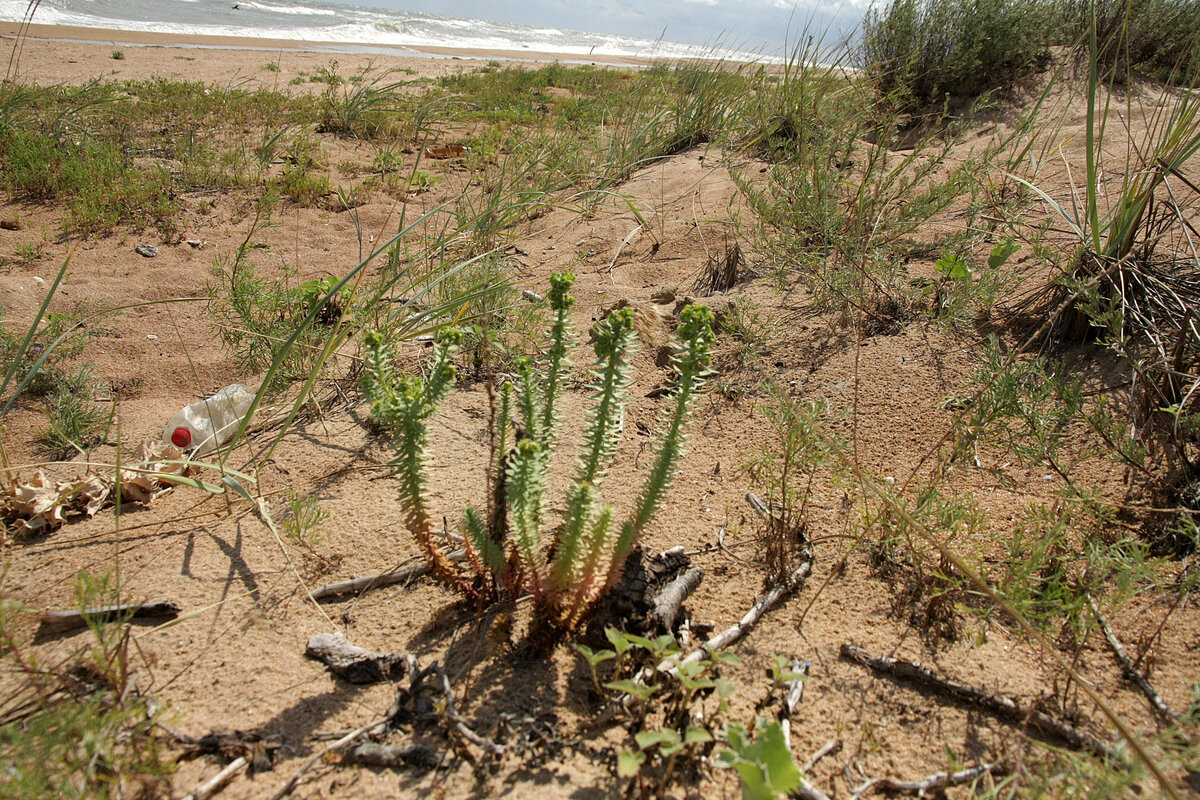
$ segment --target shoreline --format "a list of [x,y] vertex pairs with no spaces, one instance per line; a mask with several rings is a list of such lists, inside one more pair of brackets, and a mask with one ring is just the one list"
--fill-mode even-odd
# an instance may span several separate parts
[[383,44],[205,35],[189,35],[35,23],[24,25],[18,22],[0,22],[0,41],[15,42],[22,36],[26,42],[76,43],[110,47],[174,48],[192,50],[211,50],[308,53],[330,55],[370,55],[391,57],[460,60],[499,60],[541,63],[552,62],[628,67],[647,67],[661,60],[650,56],[560,53],[540,51]]

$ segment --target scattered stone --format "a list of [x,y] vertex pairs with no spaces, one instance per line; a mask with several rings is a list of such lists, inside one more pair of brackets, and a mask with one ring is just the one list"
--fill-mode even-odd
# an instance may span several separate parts
[[153,245],[143,243],[137,245],[135,248],[135,252],[140,255],[147,258],[152,258],[156,257],[158,253],[158,249]]

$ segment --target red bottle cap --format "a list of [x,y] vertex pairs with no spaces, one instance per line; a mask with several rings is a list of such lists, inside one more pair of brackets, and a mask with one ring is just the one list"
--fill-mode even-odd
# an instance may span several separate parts
[[185,427],[177,427],[171,435],[171,440],[174,445],[182,449],[188,447],[192,441],[192,436],[190,430]]

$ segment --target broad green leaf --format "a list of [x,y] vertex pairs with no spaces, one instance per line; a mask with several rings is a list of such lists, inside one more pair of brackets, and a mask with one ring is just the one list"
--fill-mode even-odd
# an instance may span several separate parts
[[616,657],[616,653],[611,650],[605,649],[598,651],[594,651],[589,647],[583,644],[576,644],[575,648],[589,663],[595,665]]
[[962,281],[971,279],[971,271],[970,266],[966,260],[953,253],[946,250],[936,264],[936,270],[949,278],[956,281]]
[[766,724],[759,718],[757,728],[757,739],[751,742],[746,731],[738,725],[731,725],[725,735],[731,749],[719,755],[719,762],[736,770],[742,779],[743,800],[773,800],[798,788],[801,776],[784,738],[782,727],[777,720]]
[[679,735],[674,729],[664,729],[662,730],[644,730],[637,733],[634,738],[640,749],[645,750],[657,745],[664,746],[671,746],[679,744],[682,741]]
[[629,643],[640,647],[650,652],[655,652],[656,648],[655,643],[648,638],[633,634],[626,633],[625,636]]
[[641,752],[627,751],[621,751],[618,757],[618,774],[622,777],[632,777],[638,773],[642,764],[645,762],[646,758],[645,754]]
[[1005,239],[1004,241],[996,244],[991,250],[988,260],[988,265],[990,269],[997,269],[1005,263],[1009,257],[1020,249],[1020,245],[1015,244],[1012,239]]
[[680,675],[679,679],[682,687],[689,692],[694,692],[714,688],[716,683],[711,679],[705,678],[693,679]]
[[605,633],[606,637],[613,646],[614,650],[619,654],[623,654],[629,650],[632,644],[625,633],[614,628],[610,627],[605,629]]
[[606,683],[605,687],[615,691],[624,692],[640,699],[647,699],[654,694],[654,689],[627,679],[623,679]]
[[688,744],[706,743],[713,740],[712,735],[705,729],[693,727],[688,727],[685,734],[684,742]]

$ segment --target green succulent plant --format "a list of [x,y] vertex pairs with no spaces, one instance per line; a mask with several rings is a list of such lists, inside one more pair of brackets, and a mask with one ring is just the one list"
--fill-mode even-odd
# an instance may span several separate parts
[[[546,351],[538,366],[531,358],[518,358],[512,379],[503,384],[493,425],[492,488],[486,513],[468,507],[462,514],[466,559],[459,565],[449,560],[436,541],[425,493],[426,424],[455,378],[453,360],[461,337],[454,328],[443,331],[436,342],[432,366],[426,378],[396,375],[392,348],[384,335],[368,335],[364,388],[376,420],[393,434],[396,451],[393,462],[406,522],[431,566],[432,575],[478,605],[486,605],[502,597],[532,596],[536,638],[552,643],[578,627],[607,588],[616,582],[624,563],[664,499],[683,449],[691,404],[708,370],[713,314],[707,307],[694,305],[681,311],[673,404],[666,418],[656,458],[629,516],[619,525],[616,508],[602,499],[601,488],[619,443],[626,394],[631,378],[635,334],[632,310],[618,308],[596,326],[591,382],[595,396],[560,521],[553,528],[548,521],[546,495],[550,457],[557,440],[559,421],[557,409],[573,337],[570,327],[572,273],[552,275],[548,298],[553,314]],[[519,421],[520,438],[513,431]]]

